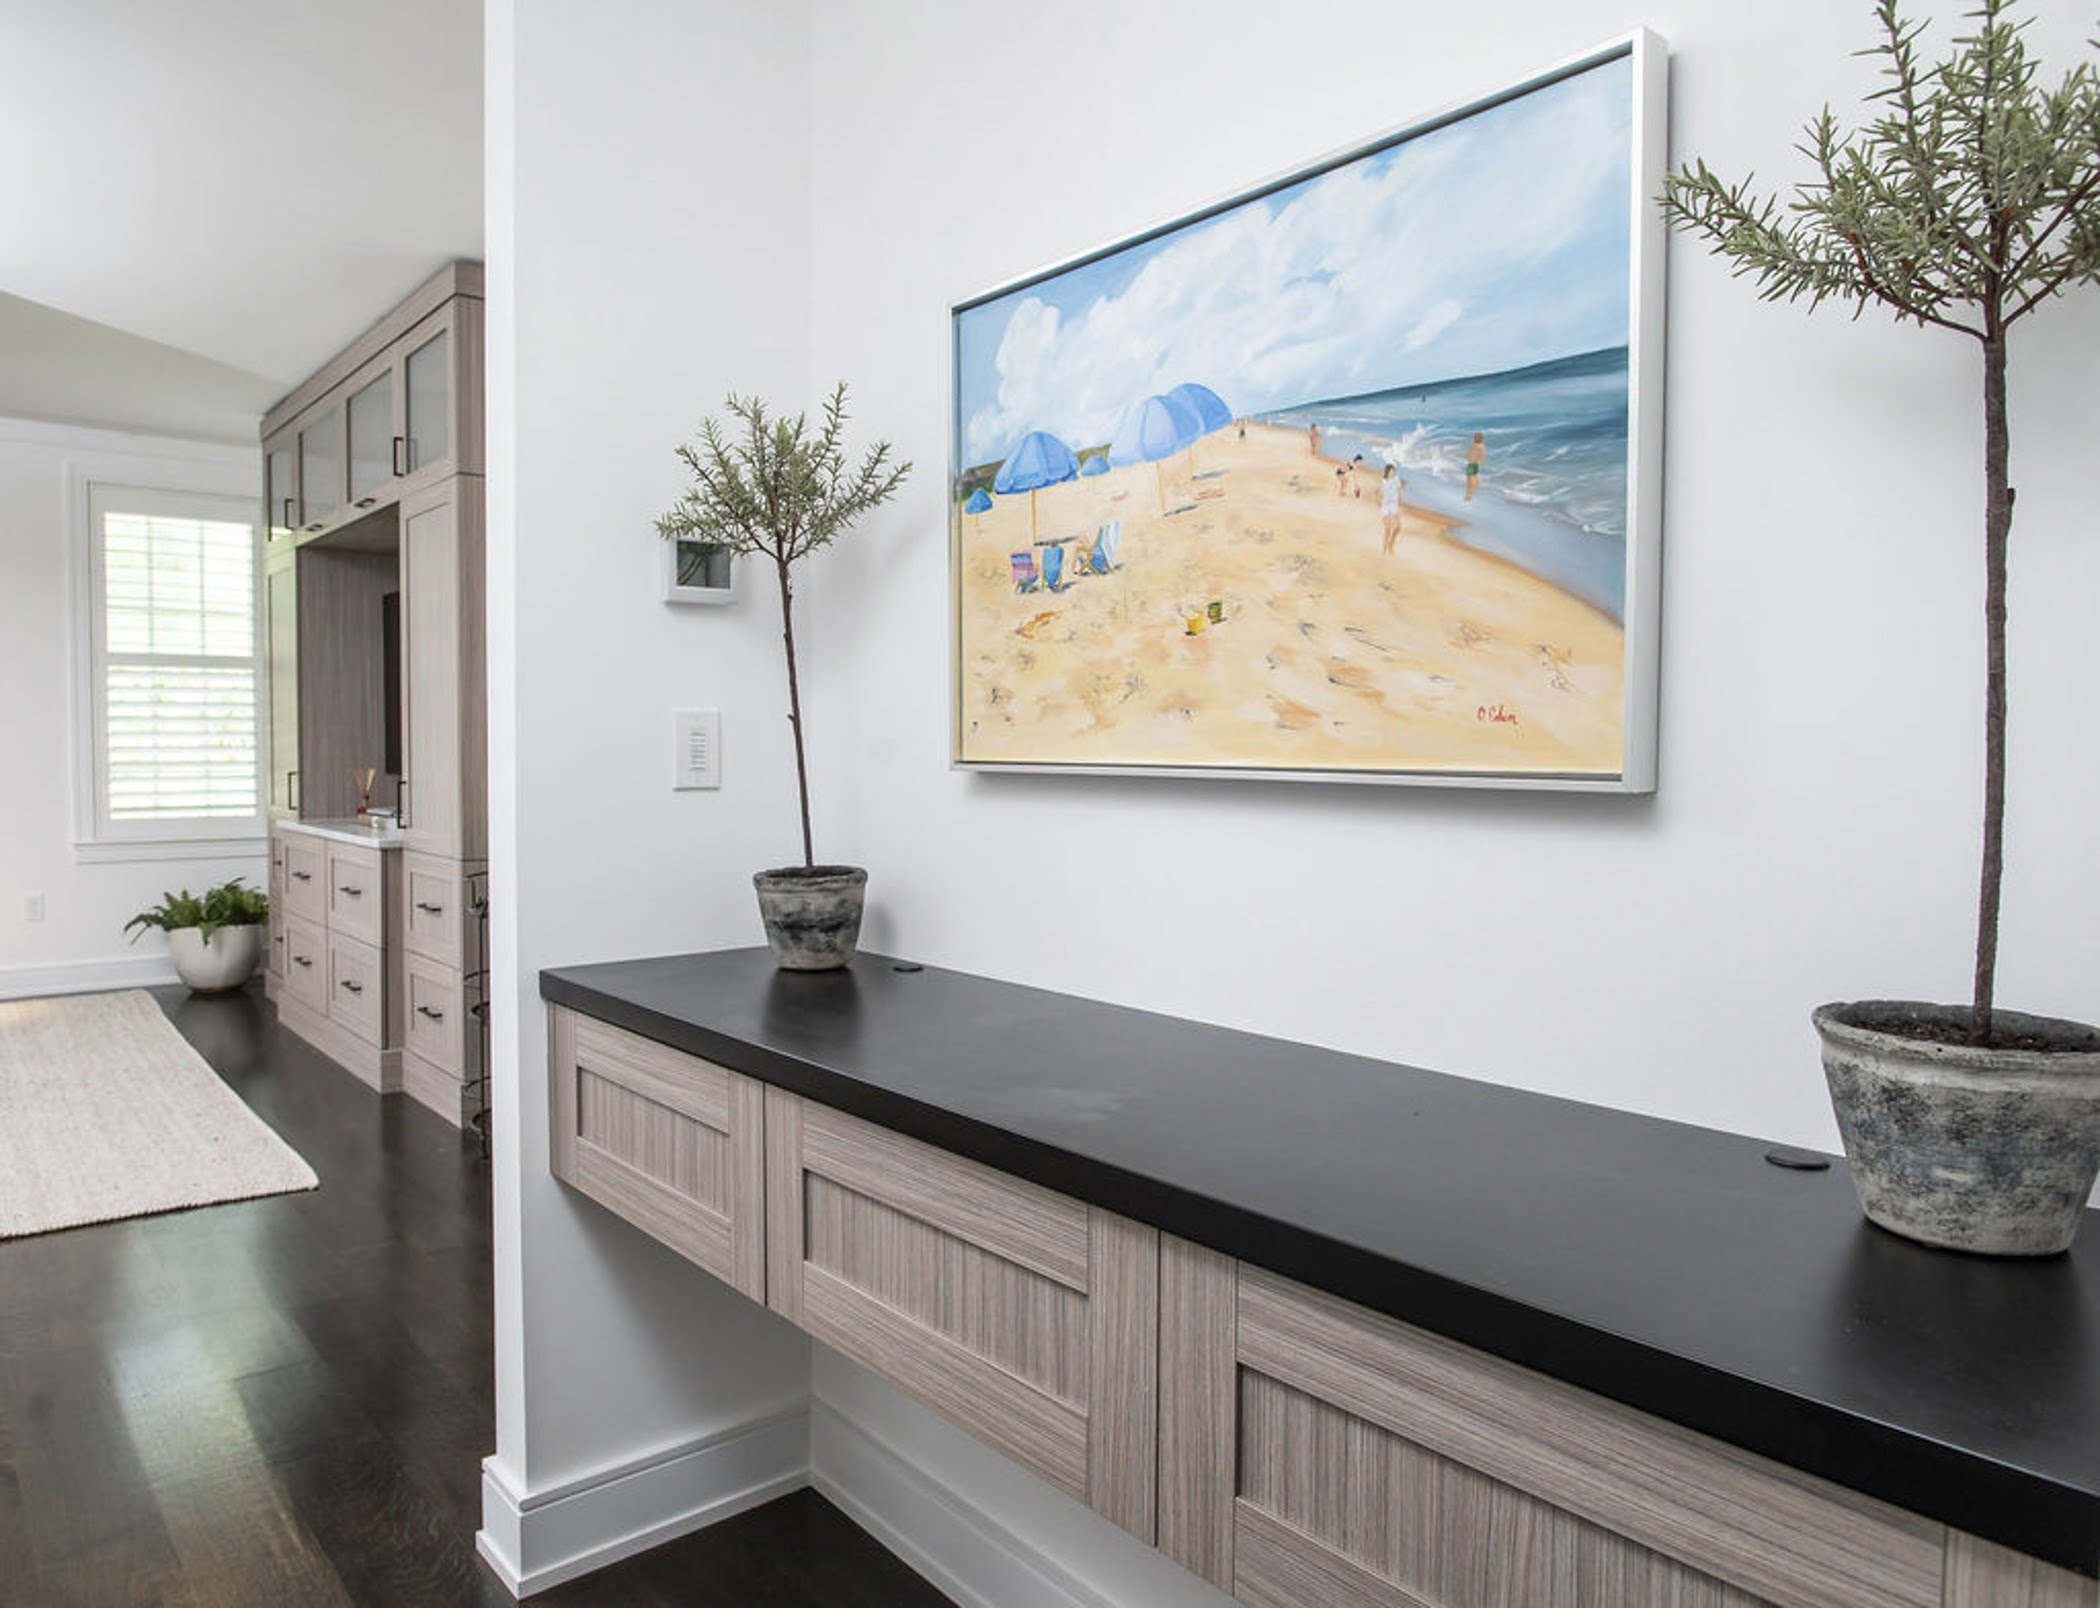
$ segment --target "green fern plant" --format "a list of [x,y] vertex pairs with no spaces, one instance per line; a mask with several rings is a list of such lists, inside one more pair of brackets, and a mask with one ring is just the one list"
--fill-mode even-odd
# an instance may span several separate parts
[[2100,280],[2100,80],[2091,61],[2078,62],[2055,89],[2043,88],[2008,0],[1982,0],[1943,61],[1926,66],[1916,49],[1925,25],[1900,17],[1895,0],[1878,0],[1881,39],[1860,54],[1881,58],[1884,85],[1869,98],[1883,109],[1862,128],[1842,137],[1829,107],[1808,125],[1802,149],[1818,172],[1783,205],[1694,161],[1670,176],[1661,204],[1672,224],[1701,237],[1757,284],[1762,299],[1850,302],[1855,317],[1877,304],[1903,320],[1970,338],[1980,344],[1984,436],[1986,689],[1983,839],[1970,1028],[1974,1043],[1991,1044],[2005,834],[2007,582],[2013,507],[2007,401],[2008,332],[2061,291]]
[[675,506],[655,522],[660,537],[715,545],[735,556],[761,556],[774,566],[780,601],[806,869],[815,869],[793,616],[792,568],[896,493],[912,470],[910,462],[891,462],[891,444],[880,440],[855,464],[849,464],[843,443],[847,389],[841,382],[824,404],[822,424],[812,432],[806,413],[774,415],[762,399],[729,394],[724,408],[742,430],[731,436],[713,416],[703,421],[697,443],[676,449],[694,480]]
[[189,928],[199,929],[203,943],[209,944],[214,934],[222,928],[262,924],[268,920],[268,898],[262,891],[245,886],[244,879],[237,877],[198,896],[185,889],[177,893],[164,893],[161,903],[134,916],[124,927],[133,943],[145,929],[168,931]]

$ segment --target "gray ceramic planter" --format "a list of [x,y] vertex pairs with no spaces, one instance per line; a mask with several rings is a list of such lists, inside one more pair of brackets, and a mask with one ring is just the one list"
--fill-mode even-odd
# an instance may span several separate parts
[[2071,1245],[2100,1168],[2100,1030],[2061,1020],[1998,1011],[2000,1025],[2062,1047],[2048,1050],[1997,1050],[1908,1038],[1893,1030],[1904,1022],[1967,1023],[1967,1008],[1881,1001],[1826,1005],[1815,1012],[1827,1081],[1861,1204],[1870,1220],[1898,1234],[1936,1246],[1998,1256],[2041,1256],[2061,1252]]
[[769,947],[779,968],[802,971],[819,971],[845,967],[856,953],[867,874],[864,868],[841,866],[779,868],[754,874],[754,883]]

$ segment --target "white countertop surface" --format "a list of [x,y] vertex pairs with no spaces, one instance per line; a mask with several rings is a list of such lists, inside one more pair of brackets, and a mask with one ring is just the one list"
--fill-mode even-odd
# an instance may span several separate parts
[[273,822],[273,828],[291,832],[297,832],[384,849],[402,848],[404,833],[394,822],[370,823],[354,818],[327,820],[282,820]]

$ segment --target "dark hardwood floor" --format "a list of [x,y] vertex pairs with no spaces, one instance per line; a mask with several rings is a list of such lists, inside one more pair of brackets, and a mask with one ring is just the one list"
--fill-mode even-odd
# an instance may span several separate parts
[[[319,1190],[0,1242],[0,1608],[319,1608],[323,1605],[503,1605],[512,1601],[472,1550],[479,1519],[479,1459],[493,1446],[489,1180],[471,1142],[400,1096],[382,1100],[278,1026],[259,994],[205,1001],[171,990],[162,1002],[184,1035],[320,1175]],[[815,1494],[805,1491],[532,1600],[550,1605],[918,1608],[947,1601]]]

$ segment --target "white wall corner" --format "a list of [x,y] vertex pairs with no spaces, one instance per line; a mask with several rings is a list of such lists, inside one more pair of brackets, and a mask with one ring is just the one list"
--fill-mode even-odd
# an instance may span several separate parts
[[536,1492],[522,1491],[515,1472],[495,1455],[483,1461],[483,1526],[475,1539],[478,1553],[513,1594],[524,1599],[795,1491],[808,1483],[810,1424],[807,1409],[799,1407],[737,1424],[636,1460],[602,1468]]
[[[815,1397],[810,1404],[810,1485],[858,1525],[946,1595],[967,1608],[1160,1608],[1161,1604],[1223,1603],[1227,1600],[1156,1553],[1144,1552],[1142,1578],[1123,1581],[1129,1589],[1107,1589],[1075,1570],[1071,1561],[1102,1563],[1095,1549],[1044,1545],[1004,1521],[961,1486],[939,1477],[930,1463],[911,1458],[831,1403]],[[1044,1485],[1042,1496],[1063,1500]]]
[[154,987],[179,982],[171,957],[164,952],[133,957],[43,965],[0,967],[0,1000]]

